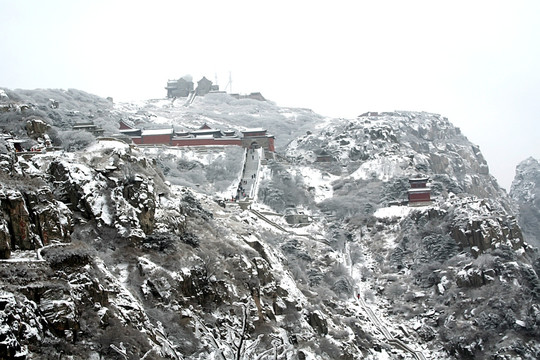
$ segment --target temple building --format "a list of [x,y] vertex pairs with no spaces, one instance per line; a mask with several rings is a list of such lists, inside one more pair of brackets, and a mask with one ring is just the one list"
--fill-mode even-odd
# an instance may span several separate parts
[[167,92],[167,98],[184,97],[188,97],[190,93],[194,91],[194,84],[192,80],[184,78],[181,78],[177,80],[168,80],[166,88]]
[[427,183],[430,177],[423,177],[419,178],[413,178],[409,179],[410,187],[411,187],[408,191],[408,196],[409,206],[416,206],[429,205],[431,202],[431,190]]
[[212,128],[205,123],[199,129],[190,131],[176,131],[172,128],[154,129],[138,129],[131,126],[123,120],[120,124],[120,133],[130,138],[134,144],[141,145],[191,146],[225,146],[230,145],[239,146],[250,149],[257,148],[262,148],[267,152],[273,153],[275,150],[274,142],[275,136],[268,134],[267,130],[262,128],[248,129],[241,132],[241,136],[234,130],[229,129],[224,131]]

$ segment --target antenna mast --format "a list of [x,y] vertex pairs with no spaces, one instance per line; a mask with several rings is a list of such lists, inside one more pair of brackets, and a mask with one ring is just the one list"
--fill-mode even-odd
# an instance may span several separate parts
[[231,71],[229,71],[229,80],[226,86],[225,85],[225,90],[226,92],[227,88],[229,89],[229,93],[232,93],[232,78]]

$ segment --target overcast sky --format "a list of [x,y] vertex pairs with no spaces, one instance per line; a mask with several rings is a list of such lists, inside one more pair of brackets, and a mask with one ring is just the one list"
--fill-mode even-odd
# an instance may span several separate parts
[[224,87],[232,73],[232,91],[243,93],[258,91],[279,105],[310,108],[323,115],[350,118],[367,111],[415,110],[439,113],[447,117],[474,143],[479,145],[494,175],[502,186],[509,189],[517,164],[529,156],[540,158],[540,1],[359,1],[301,1],[295,0],[251,1],[219,0],[213,1],[15,0],[0,0],[0,86],[10,88],[75,88],[106,97],[111,95],[115,100],[164,98],[166,81],[190,74],[197,80],[204,76]]

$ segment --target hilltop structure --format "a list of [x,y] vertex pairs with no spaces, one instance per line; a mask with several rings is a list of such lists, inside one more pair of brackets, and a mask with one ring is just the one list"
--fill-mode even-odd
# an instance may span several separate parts
[[194,90],[194,84],[190,77],[185,76],[177,80],[168,80],[167,85],[165,88],[167,91],[167,97],[170,98],[183,97],[187,97],[194,93],[198,96],[203,96],[207,94],[212,91],[219,91],[219,85],[214,85],[212,81],[203,76],[203,78],[197,82],[197,86]]
[[95,125],[93,121],[88,121],[90,122],[85,122],[77,123],[71,127],[74,130],[83,130],[91,133],[96,136],[102,136],[105,130]]
[[181,78],[177,80],[169,80],[165,89],[167,90],[167,98],[182,97],[187,97],[194,89],[194,85],[193,81],[185,78]]
[[[224,93],[225,91],[219,91],[219,85],[215,84],[204,76],[202,79],[197,82],[197,87],[194,89],[194,82],[192,81],[190,76],[185,76],[177,80],[168,80],[165,88],[167,91],[167,98],[190,97],[199,96],[203,96],[209,93],[214,92],[212,93],[219,92]],[[262,101],[267,101],[260,92],[252,92],[249,94],[230,93],[229,95],[237,99],[250,99]]]

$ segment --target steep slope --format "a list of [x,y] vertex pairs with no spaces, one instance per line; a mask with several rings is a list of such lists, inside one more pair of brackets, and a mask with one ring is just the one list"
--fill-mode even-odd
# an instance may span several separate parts
[[[350,309],[334,310],[336,294],[326,286],[333,283],[331,275],[318,288],[328,292],[325,302],[295,277],[288,264],[288,259],[303,253],[312,258],[322,258],[334,251],[322,241],[306,238],[312,245],[304,249],[304,241],[269,224],[263,225],[258,217],[233,205],[224,209],[211,199],[185,188],[168,185],[153,161],[137,150],[118,141],[104,139],[80,151],[52,151],[15,154],[6,148],[5,161],[2,165],[3,191],[8,195],[23,187],[28,195],[42,188],[53,198],[47,206],[56,208],[67,218],[62,238],[54,237],[47,246],[42,233],[33,232],[35,240],[27,250],[12,225],[3,227],[6,241],[11,247],[0,264],[2,270],[1,357],[6,359],[49,358],[58,354],[76,359],[99,358],[259,358],[290,357],[331,359],[341,357],[349,358],[362,354],[369,357],[384,352],[381,341],[361,330],[366,320],[354,321],[355,311]],[[21,219],[14,217],[23,211],[2,213],[6,224],[22,223],[25,229],[38,229],[38,209],[23,203],[27,215]],[[329,258],[321,264],[321,272],[333,269],[336,276],[345,279],[340,264]],[[51,129],[59,128],[49,115],[32,114],[50,123]],[[16,108],[11,114],[23,120],[28,113]],[[235,180],[235,173],[226,175]]]
[[536,246],[540,246],[540,162],[534,158],[530,157],[519,164],[516,169],[516,174],[511,186],[510,193],[510,197],[517,202],[519,209],[519,221],[520,225],[523,230],[526,239]]
[[[223,208],[213,200],[184,188],[166,185],[151,163],[137,150],[116,141],[104,140],[83,152],[71,153],[53,152],[16,159],[28,171],[19,180],[40,177],[48,181],[42,185],[54,190],[56,198],[66,204],[73,214],[73,231],[70,241],[62,246],[56,243],[39,250],[38,255],[15,246],[13,257],[0,263],[3,275],[2,300],[2,358],[50,357],[56,352],[78,359],[106,357],[196,359],[250,358],[296,357],[314,359],[354,358],[355,354],[376,354],[381,352],[381,341],[362,331],[370,327],[366,320],[354,320],[356,309],[343,306],[336,294],[348,290],[333,286],[336,278],[346,282],[347,278],[335,252],[323,242],[309,238],[301,240],[268,224],[263,225],[258,217],[233,205]],[[301,271],[287,264],[297,257],[320,259],[319,277],[330,271],[326,280],[320,279],[314,289],[328,293],[323,298],[303,283]]]
[[[488,358],[492,356],[512,356],[521,352],[534,355],[538,350],[538,343],[534,339],[538,332],[536,303],[539,295],[537,252],[523,241],[521,230],[512,214],[512,203],[489,174],[487,165],[478,148],[472,144],[444,118],[435,114],[407,112],[393,112],[341,121],[292,142],[287,150],[290,179],[308,173],[298,185],[327,217],[333,237],[334,248],[344,247],[349,254],[353,277],[359,292],[393,322],[405,327],[404,334],[416,334],[419,342],[440,343],[451,354],[458,357]],[[432,205],[415,208],[403,206],[407,199],[408,179],[419,174],[431,178]],[[497,296],[503,293],[512,294],[512,298]]]

